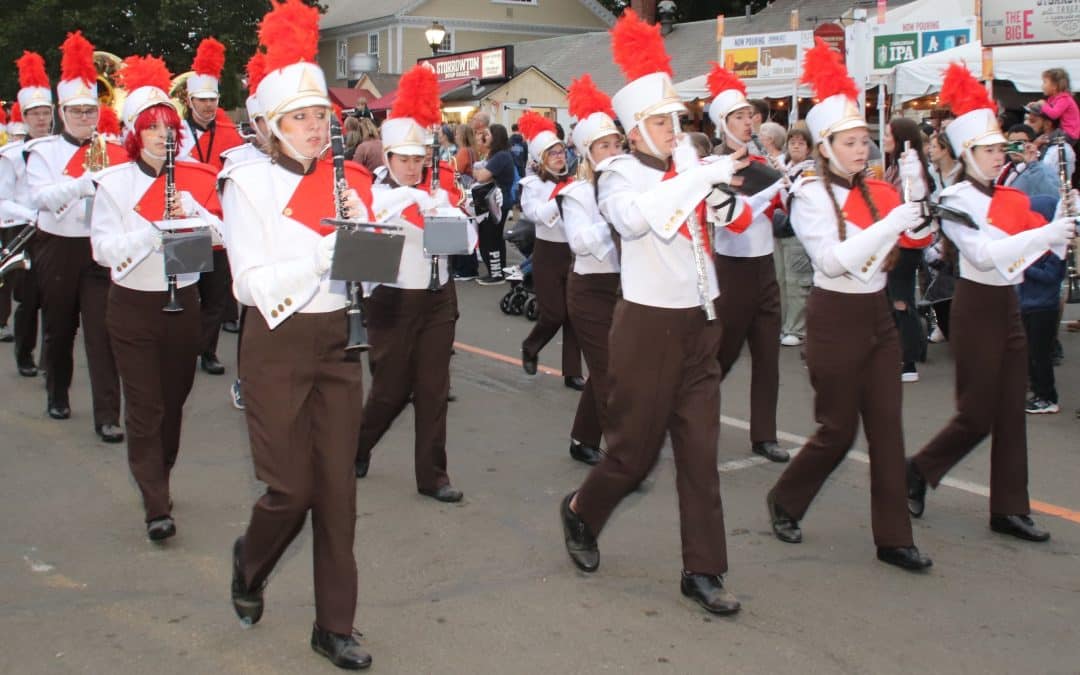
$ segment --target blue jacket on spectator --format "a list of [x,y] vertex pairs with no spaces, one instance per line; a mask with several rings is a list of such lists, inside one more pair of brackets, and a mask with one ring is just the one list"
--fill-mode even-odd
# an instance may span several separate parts
[[1018,286],[1021,310],[1022,313],[1046,310],[1052,310],[1057,311],[1059,307],[1061,285],[1066,273],[1066,263],[1052,252],[1047,252],[1037,261],[1025,270],[1023,282]]
[[1043,162],[1036,161],[1026,165],[1024,169],[1012,183],[1011,187],[1023,191],[1030,197],[1038,195],[1046,195],[1057,200],[1059,196],[1060,182],[1057,173],[1053,171],[1049,165]]

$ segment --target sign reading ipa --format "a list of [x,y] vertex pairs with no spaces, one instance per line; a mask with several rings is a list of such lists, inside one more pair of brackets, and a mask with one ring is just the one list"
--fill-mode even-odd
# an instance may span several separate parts
[[902,34],[880,35],[874,37],[873,65],[874,69],[889,69],[895,66],[918,58],[918,51],[919,33],[903,33]]
[[982,0],[982,42],[987,46],[1048,42],[1062,42],[1080,39],[1080,0]]
[[443,56],[419,59],[418,62],[427,64],[434,70],[440,82],[469,78],[476,78],[482,81],[506,79],[510,77],[513,71],[513,47],[500,47],[487,50],[464,52]]

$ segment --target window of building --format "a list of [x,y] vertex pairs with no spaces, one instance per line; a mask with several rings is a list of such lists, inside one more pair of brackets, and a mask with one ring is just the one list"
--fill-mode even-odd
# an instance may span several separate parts
[[346,79],[349,77],[348,66],[348,40],[336,40],[336,75],[337,79]]
[[379,51],[379,33],[372,33],[368,35],[368,54],[378,55]]
[[439,53],[454,53],[454,34],[452,30],[447,30],[442,42],[436,51]]

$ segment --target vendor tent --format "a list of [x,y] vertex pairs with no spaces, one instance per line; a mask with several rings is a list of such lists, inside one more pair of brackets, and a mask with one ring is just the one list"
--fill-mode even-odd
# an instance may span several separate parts
[[[770,79],[766,80],[746,79],[747,91],[747,96],[751,98],[789,98],[794,94],[795,81],[791,79]],[[676,83],[675,87],[682,99],[686,101],[697,99],[711,99],[706,80],[707,75],[704,74]],[[810,90],[805,86],[800,86],[799,91],[799,96],[811,96]]]
[[[1019,92],[1040,92],[1042,83],[1041,72],[1050,67],[1060,67],[1066,69],[1072,82],[1080,82],[1080,41],[1066,43],[1040,44],[999,47],[993,48],[994,76],[996,80],[1011,81]],[[943,71],[952,62],[962,62],[978,77],[982,70],[982,48],[980,42],[973,42],[899,65],[895,69],[890,90],[901,101],[922,97],[940,90]]]

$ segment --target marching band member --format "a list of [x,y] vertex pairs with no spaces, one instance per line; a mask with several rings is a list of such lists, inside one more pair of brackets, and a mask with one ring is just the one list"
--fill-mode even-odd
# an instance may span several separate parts
[[959,181],[941,192],[941,204],[970,214],[978,227],[970,228],[944,219],[943,230],[959,251],[959,275],[951,307],[949,340],[956,363],[957,414],[908,463],[908,498],[911,514],[919,518],[924,512],[927,483],[936,488],[946,473],[976,447],[987,435],[991,435],[990,527],[993,531],[1036,542],[1048,541],[1050,533],[1036,526],[1030,517],[1025,410],[1027,379],[1027,345],[1014,286],[1022,279],[1024,270],[1050,249],[1063,258],[1065,245],[1076,234],[1074,218],[1060,217],[1048,224],[1030,209],[1029,199],[1019,190],[994,184],[1005,162],[1005,142],[995,117],[996,107],[984,88],[962,65],[953,64],[946,71],[940,96],[957,116],[945,133],[962,166]]
[[608,375],[608,339],[615,305],[618,298],[619,272],[618,252],[613,241],[610,227],[599,210],[596,200],[596,166],[606,159],[622,152],[622,138],[614,124],[610,98],[597,88],[591,77],[587,74],[572,83],[569,89],[569,109],[578,120],[571,139],[583,160],[579,166],[579,178],[560,190],[557,196],[566,237],[574,256],[573,268],[567,283],[567,314],[583,351],[589,374],[579,401],[571,433],[570,456],[577,460],[593,466],[602,458],[600,447],[610,385]]
[[28,130],[22,115],[20,104],[16,101],[12,106],[10,120],[8,126],[8,144],[25,141],[27,136]]
[[[240,373],[245,386],[245,409],[256,476],[268,486],[254,506],[246,532],[233,543],[232,602],[237,615],[248,625],[258,622],[264,610],[263,590],[273,569],[312,512],[316,620],[311,635],[311,648],[341,668],[367,668],[372,661],[352,637],[357,594],[357,569],[353,550],[357,494],[353,467],[363,399],[361,361],[347,359],[346,283],[328,279],[337,231],[319,221],[336,213],[335,177],[331,161],[321,158],[328,145],[331,108],[323,73],[313,61],[317,51],[319,11],[296,0],[277,3],[260,25],[259,40],[267,49],[267,73],[256,90],[270,129],[269,158],[234,165],[221,174],[226,240],[231,253],[235,295],[250,311],[244,323]],[[370,220],[370,174],[360,166],[347,166],[347,215]]]
[[402,227],[406,239],[396,282],[374,285],[365,302],[373,374],[357,445],[355,469],[357,477],[366,477],[373,449],[412,397],[415,414],[415,478],[419,493],[442,502],[459,502],[464,494],[451,486],[447,472],[446,439],[447,400],[450,384],[450,361],[458,312],[456,293],[448,265],[448,256],[438,256],[435,263],[424,251],[424,214],[440,207],[447,209],[461,201],[451,165],[440,161],[439,184],[432,193],[431,178],[424,175],[424,165],[432,146],[430,130],[442,120],[436,76],[428,66],[416,65],[401,77],[396,102],[381,130],[385,164],[372,195],[377,220]]
[[608,450],[577,491],[566,495],[560,507],[567,552],[577,568],[594,573],[600,562],[596,538],[619,502],[642,482],[657,460],[666,434],[670,433],[674,452],[682,538],[681,592],[711,613],[730,614],[739,610],[739,602],[724,586],[722,576],[727,570],[726,540],[717,466],[721,367],[716,359],[721,339],[721,324],[706,317],[719,294],[706,223],[704,200],[717,184],[728,183],[743,163],[730,156],[702,165],[687,137],[676,142],[676,116],[685,109],[671,81],[671,65],[657,26],[650,26],[627,9],[612,30],[614,59],[631,81],[614,95],[613,106],[628,133],[634,153],[611,157],[599,165],[598,200],[601,212],[622,237],[620,256],[623,297],[616,305],[610,335],[610,388],[604,433]]
[[[24,143],[6,145],[0,152],[0,218],[3,222],[4,244],[8,242],[26,228],[35,224],[39,218],[27,185],[25,153],[27,143],[49,135],[53,124],[52,96],[43,58],[37,53],[25,51],[16,61],[20,84],[16,105],[28,133]],[[13,314],[14,351],[18,372],[25,377],[35,377],[39,371],[33,353],[38,341],[38,314],[41,307],[36,274],[32,270],[11,272],[6,286],[10,286],[12,295],[17,304]],[[32,245],[26,252],[32,252]]]
[[[185,118],[185,132],[179,154],[180,158],[212,165],[219,170],[223,167],[222,152],[244,144],[235,126],[219,105],[219,83],[225,60],[225,47],[212,36],[202,40],[198,46],[192,65],[192,73],[185,82],[188,108]],[[213,271],[201,275],[198,281],[198,289],[201,300],[201,346],[199,360],[201,369],[208,374],[219,375],[225,373],[216,353],[222,324],[225,319],[235,319],[234,301],[230,292],[231,279],[228,255],[222,242],[215,238]]]
[[536,173],[520,179],[522,215],[535,223],[536,242],[533,251],[533,281],[539,308],[539,318],[522,344],[522,367],[530,376],[537,373],[538,353],[562,328],[562,369],[566,386],[580,390],[585,386],[581,373],[581,355],[576,336],[566,312],[566,286],[573,262],[573,255],[567,243],[556,195],[573,180],[567,173],[566,147],[557,135],[554,122],[532,111],[526,111],[518,121],[518,126],[528,144],[530,160],[536,165]]
[[[772,219],[773,213],[780,205],[779,192],[783,185],[782,180],[750,197],[739,197],[743,210],[740,219],[732,226],[716,232],[716,264],[719,283],[722,291],[718,305],[723,337],[718,357],[724,378],[730,372],[744,344],[748,344],[751,358],[750,415],[750,436],[752,452],[775,462],[787,462],[791,456],[777,444],[776,416],[779,388],[779,344],[782,320],[779,285],[776,276]],[[715,64],[707,79],[714,98],[709,107],[709,115],[723,139],[725,154],[747,148],[753,132],[754,106],[747,100],[745,84],[734,74]],[[751,162],[768,163],[764,157],[751,156]]]
[[93,138],[99,115],[93,48],[79,30],[69,34],[62,46],[61,80],[56,88],[62,126],[61,134],[38,139],[26,145],[27,185],[33,208],[38,209],[38,230],[34,239],[34,268],[42,305],[48,415],[54,419],[68,419],[71,414],[68,394],[72,379],[74,339],[81,324],[89,369],[95,430],[104,442],[118,443],[124,439],[119,423],[120,385],[104,319],[110,282],[108,270],[96,263],[92,257],[88,211],[94,193],[93,172],[111,164],[128,161],[123,147]]
[[184,311],[162,313],[170,298],[160,231],[154,222],[169,218],[199,217],[207,225],[218,226],[220,211],[216,189],[216,169],[194,162],[175,162],[175,203],[168,203],[165,169],[167,130],[171,129],[177,142],[182,135],[180,117],[166,93],[172,77],[160,57],[127,57],[118,77],[128,93],[122,106],[126,130],[125,147],[132,160],[99,172],[91,222],[91,239],[95,261],[110,269],[112,280],[105,320],[123,385],[129,468],[142,494],[148,538],[157,542],[175,535],[169,479],[178,455],[183,407],[193,383],[199,334],[197,274],[177,275],[175,296]]
[[[870,146],[869,130],[857,104],[858,90],[843,65],[842,57],[821,40],[805,56],[803,81],[811,84],[819,101],[805,118],[823,163],[816,177],[802,178],[793,188],[791,222],[814,266],[814,284],[807,302],[806,361],[815,395],[814,406],[818,428],[783,473],[766,498],[774,533],[782,542],[801,543],[800,523],[814,497],[854,443],[860,416],[865,427],[870,457],[872,527],[879,561],[914,571],[930,568],[932,562],[914,546],[910,518],[905,511],[899,339],[887,297],[885,263],[902,235],[909,232],[914,239],[931,235],[929,231],[911,233],[923,222],[918,203],[903,203],[890,184],[864,177]],[[901,169],[915,199],[925,198],[927,191],[918,157],[906,152]]]

